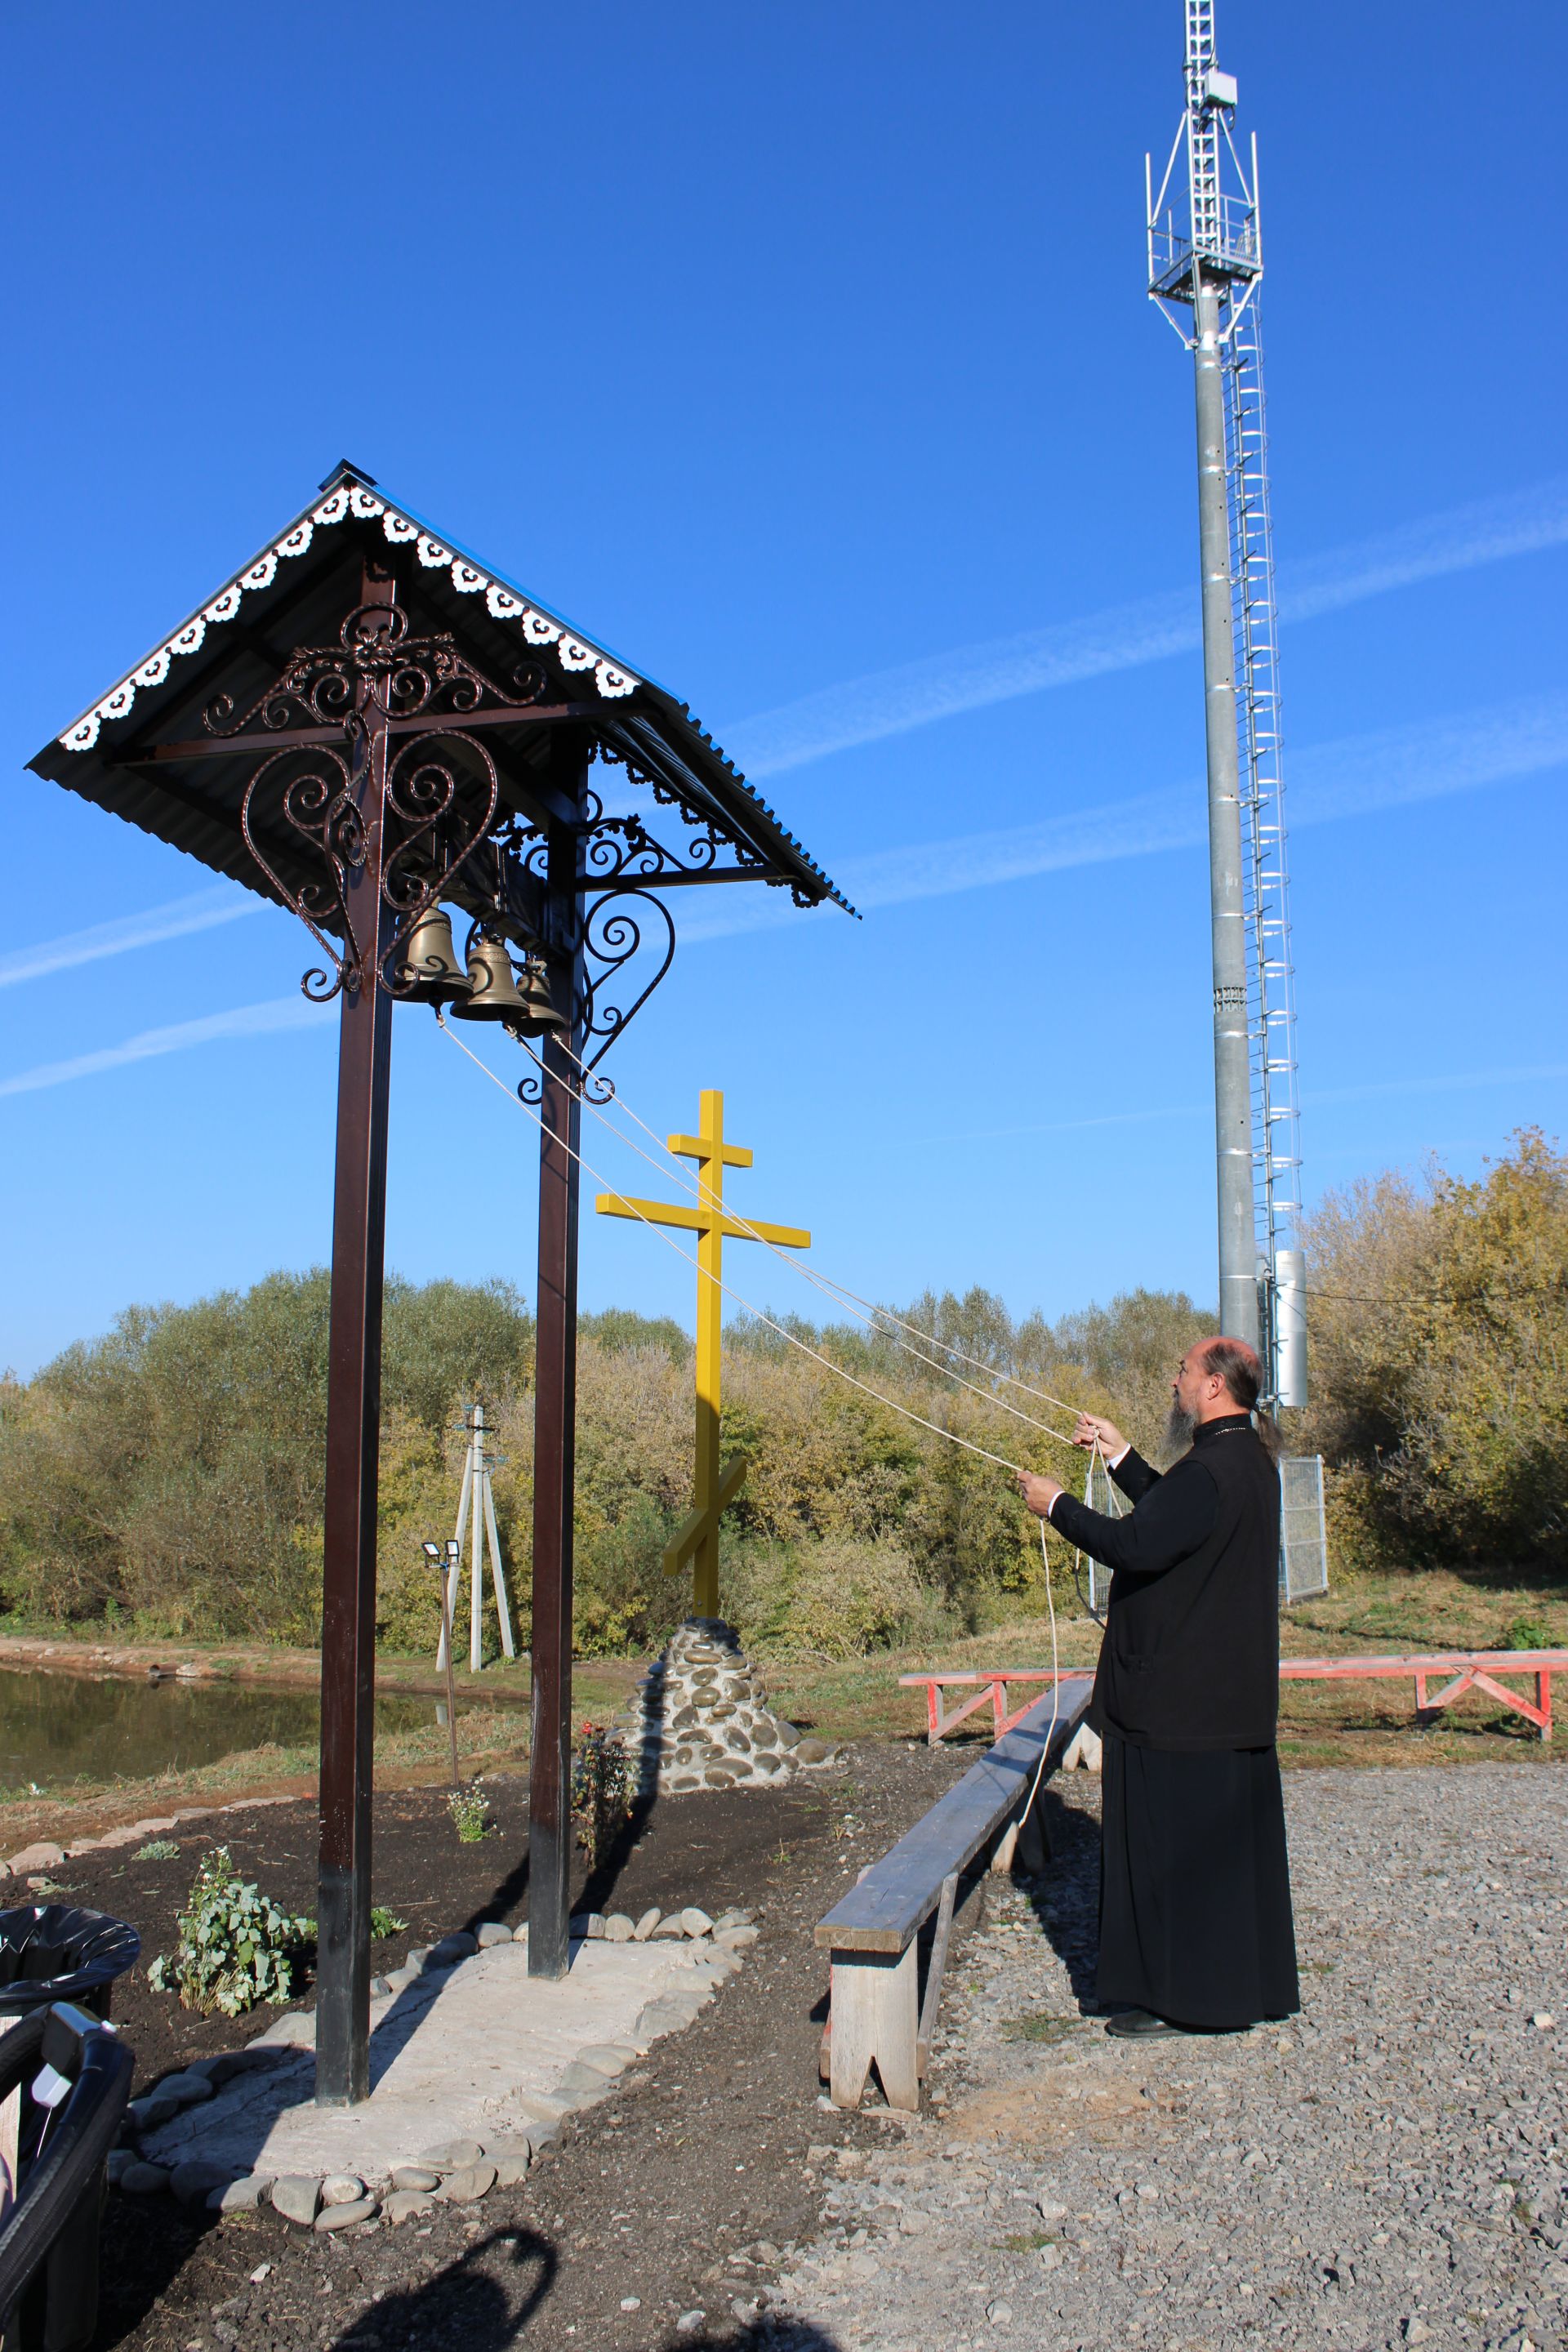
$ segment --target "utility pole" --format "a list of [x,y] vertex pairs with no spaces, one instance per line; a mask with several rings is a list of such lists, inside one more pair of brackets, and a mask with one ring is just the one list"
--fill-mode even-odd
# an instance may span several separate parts
[[[1262,268],[1256,140],[1245,164],[1233,139],[1237,83],[1215,63],[1214,0],[1186,0],[1185,107],[1157,194],[1146,163],[1150,294],[1194,356],[1210,872],[1220,1316],[1224,1329],[1256,1345],[1264,1360],[1266,1402],[1289,1405],[1306,1402],[1302,1260],[1296,1244],[1300,1152],[1280,744],[1278,644],[1258,291]],[[1172,188],[1184,151],[1186,194]]]

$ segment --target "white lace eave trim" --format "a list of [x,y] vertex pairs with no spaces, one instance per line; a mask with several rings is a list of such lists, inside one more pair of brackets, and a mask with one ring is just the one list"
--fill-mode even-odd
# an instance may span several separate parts
[[219,593],[190,623],[122,679],[81,719],[58,740],[68,751],[89,751],[97,742],[102,724],[128,717],[139,688],[162,686],[177,656],[194,654],[203,646],[208,628],[220,625],[238,614],[245,593],[270,587],[280,562],[308,551],[317,529],[332,527],[350,516],[362,520],[381,518],[387,541],[395,545],[416,543],[420,564],[428,569],[447,568],[458,592],[483,595],[489,613],[500,621],[516,620],[529,646],[552,647],[567,673],[592,672],[599,696],[613,700],[631,694],[640,682],[638,677],[564,630],[562,625],[447,549],[362,485],[344,484]]

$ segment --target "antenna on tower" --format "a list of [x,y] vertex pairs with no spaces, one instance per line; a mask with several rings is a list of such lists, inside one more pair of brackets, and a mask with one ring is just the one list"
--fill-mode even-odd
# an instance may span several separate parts
[[1259,292],[1263,264],[1256,137],[1244,158],[1235,141],[1237,82],[1215,62],[1214,0],[1186,0],[1185,106],[1157,192],[1146,156],[1148,292],[1194,356],[1213,940],[1221,1327],[1259,1348],[1270,1404],[1306,1403],[1304,1273],[1297,1230],[1300,1206],[1300,1118],[1280,735],[1278,615],[1269,504]]

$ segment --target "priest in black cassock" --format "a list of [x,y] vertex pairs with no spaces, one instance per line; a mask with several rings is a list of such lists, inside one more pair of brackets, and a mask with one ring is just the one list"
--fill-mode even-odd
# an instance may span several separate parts
[[1170,1442],[1185,1449],[1163,1475],[1144,1462],[1107,1419],[1083,1414],[1074,1433],[1081,1446],[1100,1445],[1111,1475],[1134,1508],[1120,1519],[1092,1512],[1049,1476],[1023,1476],[1024,1500],[1073,1545],[1112,1570],[1105,1631],[1089,1719],[1104,1742],[1099,2002],[1118,2037],[1232,2031],[1295,2012],[1299,1992],[1282,1795],[1276,1748],[1280,1494],[1276,1461],[1252,1422],[1262,1368],[1247,1343],[1220,1336],[1190,1348],[1174,1379]]

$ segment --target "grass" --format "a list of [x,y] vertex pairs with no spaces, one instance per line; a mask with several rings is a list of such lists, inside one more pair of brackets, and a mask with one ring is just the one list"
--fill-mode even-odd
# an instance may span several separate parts
[[1064,2017],[1047,2012],[1036,2012],[1001,2023],[1000,2032],[1002,2039],[1039,2045],[1054,2045],[1084,2030],[1085,2021],[1077,2017]]

